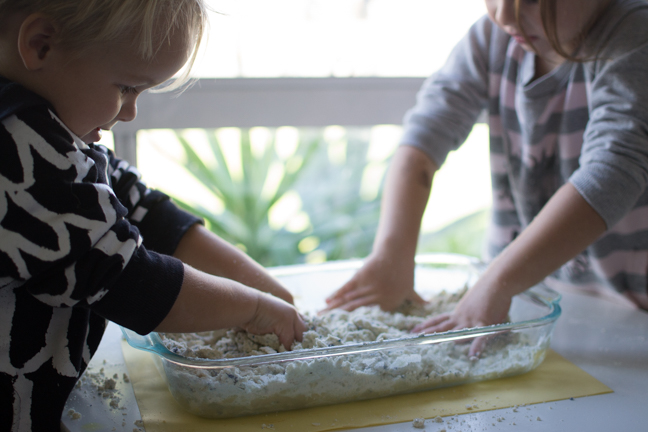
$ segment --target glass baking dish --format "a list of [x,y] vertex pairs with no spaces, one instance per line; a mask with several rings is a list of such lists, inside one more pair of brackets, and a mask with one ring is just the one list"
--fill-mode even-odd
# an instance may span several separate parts
[[[555,323],[561,312],[559,295],[544,285],[540,284],[513,298],[508,323],[498,325],[426,335],[416,335],[380,341],[235,358],[209,360],[184,357],[167,349],[158,333],[143,336],[122,328],[126,341],[135,348],[150,351],[175,400],[185,409],[195,415],[212,418],[225,418],[355,401],[426,390],[521,374],[536,368],[543,360],[549,346]],[[362,264],[360,260],[331,262],[317,265],[298,265],[269,269],[293,293],[297,308],[302,312],[315,313],[325,307],[324,299],[352,276]],[[473,285],[484,266],[477,260],[466,256],[447,254],[417,255],[415,274],[415,288],[422,297],[428,299],[443,291],[451,293]],[[479,337],[484,337],[485,346],[479,358],[468,356],[469,343]]]

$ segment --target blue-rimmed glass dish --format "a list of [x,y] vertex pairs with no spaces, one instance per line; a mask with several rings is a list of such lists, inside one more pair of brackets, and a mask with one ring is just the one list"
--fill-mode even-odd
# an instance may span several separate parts
[[[534,369],[543,361],[557,320],[561,313],[560,296],[542,283],[514,297],[509,314],[509,322],[499,325],[357,344],[237,358],[209,360],[183,357],[167,349],[158,333],[143,336],[122,328],[126,340],[131,346],[151,353],[175,400],[187,411],[203,417],[224,418],[355,401],[445,387],[521,374]],[[290,290],[300,311],[313,313],[324,308],[324,299],[349,279],[363,263],[358,260],[272,268],[271,272]],[[475,283],[484,266],[477,260],[466,256],[447,254],[417,255],[415,274],[415,288],[423,298],[430,298],[441,291],[454,292]],[[480,336],[485,343],[481,356],[477,358],[467,356],[469,344]]]

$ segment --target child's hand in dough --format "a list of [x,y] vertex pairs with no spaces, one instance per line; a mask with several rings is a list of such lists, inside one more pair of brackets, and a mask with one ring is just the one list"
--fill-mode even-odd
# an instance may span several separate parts
[[279,298],[264,292],[259,291],[257,305],[253,318],[242,326],[246,330],[254,334],[264,334],[275,333],[278,337],[281,344],[289,351],[294,340],[301,341],[303,334],[306,328],[301,316],[297,311],[294,306]]
[[[416,326],[412,329],[412,333],[434,333],[499,324],[506,321],[511,303],[511,297],[506,295],[496,293],[493,288],[478,281],[464,296],[459,302],[453,312],[441,314],[433,317]],[[487,339],[478,338],[473,341],[469,352],[469,356],[479,356]]]
[[372,256],[365,263],[351,279],[326,300],[327,306],[322,313],[336,308],[351,311],[361,306],[378,305],[385,311],[392,311],[401,305],[405,300],[409,300],[420,303],[425,302],[414,290],[413,286],[414,278],[414,261],[412,260]]

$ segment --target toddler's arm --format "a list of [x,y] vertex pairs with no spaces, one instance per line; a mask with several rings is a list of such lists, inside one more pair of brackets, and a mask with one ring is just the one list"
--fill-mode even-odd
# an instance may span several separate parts
[[199,224],[194,224],[183,236],[174,254],[175,257],[197,269],[209,274],[226,278],[271,294],[284,300],[289,303],[293,303],[292,295],[260,265],[240,250],[222,239]]
[[240,250],[234,247],[197,223],[199,219],[192,215],[180,210],[162,193],[147,188],[140,178],[139,172],[122,160],[117,159],[111,151],[105,150],[110,161],[113,187],[121,203],[127,208],[130,221],[137,226],[141,233],[146,247],[159,253],[172,255],[191,266],[207,273],[228,278],[272,294],[292,303],[292,296],[257,263]]
[[339,308],[347,310],[352,310],[364,305],[379,304],[383,310],[392,310],[400,305],[406,299],[422,301],[413,289],[414,275],[414,260],[421,221],[430,193],[433,176],[437,169],[431,159],[420,150],[409,146],[400,146],[392,159],[385,186],[378,230],[371,255],[356,275],[327,300],[327,309]]
[[176,301],[168,314],[155,330],[162,332],[197,332],[230,327],[240,327],[252,333],[259,334],[275,333],[285,348],[289,349],[294,339],[301,341],[305,326],[299,314],[293,306],[278,298],[241,284],[233,280],[211,275],[197,270],[185,264],[184,277],[181,290]]

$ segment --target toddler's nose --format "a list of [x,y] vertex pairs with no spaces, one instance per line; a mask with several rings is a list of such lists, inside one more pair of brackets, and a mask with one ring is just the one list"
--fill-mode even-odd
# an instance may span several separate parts
[[132,98],[132,100],[125,102],[122,106],[117,119],[122,122],[127,122],[131,121],[135,119],[137,114],[137,109],[136,98]]

